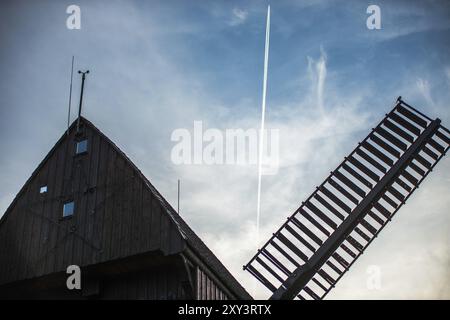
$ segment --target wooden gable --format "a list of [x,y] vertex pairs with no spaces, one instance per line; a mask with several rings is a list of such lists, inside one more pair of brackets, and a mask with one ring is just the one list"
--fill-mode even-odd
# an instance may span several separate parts
[[[160,250],[163,254],[174,254],[182,251],[185,245],[182,233],[161,202],[151,189],[148,182],[126,156],[102,133],[83,118],[81,134],[77,135],[73,123],[69,135],[64,134],[22,188],[0,221],[0,284],[37,277],[66,270],[67,266],[72,264],[86,266],[147,252]],[[74,205],[73,216],[63,217],[63,204],[72,201]],[[76,155],[76,143],[87,138],[87,151]]]

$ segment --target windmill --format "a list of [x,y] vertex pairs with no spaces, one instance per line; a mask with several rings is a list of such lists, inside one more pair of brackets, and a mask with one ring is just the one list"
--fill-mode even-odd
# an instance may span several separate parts
[[[450,146],[450,131],[441,125],[439,119],[433,120],[408,104],[398,97],[394,107],[371,132],[300,206],[258,251],[243,268],[250,273],[272,292],[271,299],[323,299],[376,237],[444,155]],[[268,6],[264,68],[262,121],[261,128],[263,128],[266,95],[269,35],[270,29],[270,8]],[[261,175],[259,173],[257,219],[257,231],[259,228]]]
[[243,268],[250,273],[272,292],[271,299],[321,299],[325,297],[393,217],[446,153],[450,145],[450,131],[441,125],[440,119],[433,120],[406,103],[399,96],[394,107],[371,132],[315,190],[258,251]]
[[[67,130],[31,175],[0,220],[0,297],[107,299],[252,299],[240,284],[179,215],[180,183],[178,179],[178,210],[174,209],[124,153],[96,127],[81,115],[85,79],[89,71],[78,71],[82,78],[78,118],[69,127],[74,57],[72,66]],[[450,145],[450,131],[442,126],[439,119],[433,120],[398,97],[394,107],[370,133],[302,204],[243,267],[272,292],[271,299],[321,299],[325,297],[378,235],[446,153]],[[263,135],[265,117],[270,24],[270,8],[268,6],[264,63],[263,97],[259,147],[257,226],[259,226]],[[65,273],[68,265],[81,266],[88,276],[81,292],[67,291]]]

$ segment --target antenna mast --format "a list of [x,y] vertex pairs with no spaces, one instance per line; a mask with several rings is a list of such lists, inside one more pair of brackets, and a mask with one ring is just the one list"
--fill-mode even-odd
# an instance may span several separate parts
[[180,205],[180,181],[178,178],[178,199],[177,212],[179,215],[180,211],[179,212]]
[[73,74],[74,60],[74,56],[72,56],[71,71],[70,89],[69,92],[69,106],[68,110],[67,127],[67,135],[69,135],[70,118],[71,110],[71,100],[72,92]]
[[84,88],[84,85],[86,74],[89,74],[89,70],[83,72],[79,70],[78,73],[81,74],[82,74],[82,81],[80,97],[79,108],[78,113],[77,128],[77,132],[79,132],[80,119],[81,115],[82,104]]

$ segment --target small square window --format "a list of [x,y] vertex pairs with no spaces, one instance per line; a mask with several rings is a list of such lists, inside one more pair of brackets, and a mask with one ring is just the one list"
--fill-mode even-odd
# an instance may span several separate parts
[[63,217],[68,217],[73,215],[74,213],[74,203],[75,202],[72,201],[64,203],[63,208]]
[[42,194],[47,193],[47,186],[45,186],[47,185],[40,187],[40,193]]
[[87,139],[79,141],[76,144],[76,154],[79,154],[87,152],[88,143]]

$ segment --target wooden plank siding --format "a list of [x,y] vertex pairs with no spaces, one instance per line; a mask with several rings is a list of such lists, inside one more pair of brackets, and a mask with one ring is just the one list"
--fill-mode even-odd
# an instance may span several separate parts
[[[185,290],[189,291],[189,296],[200,299],[252,299],[249,295],[168,203],[118,147],[88,121],[82,117],[80,132],[76,133],[75,122],[71,125],[69,136],[64,133],[22,188],[0,220],[0,295],[5,293],[2,289],[26,282],[35,283],[57,275],[65,276],[66,267],[75,264],[84,270],[116,261],[122,261],[154,252],[165,257],[176,255],[180,256],[189,251],[190,264],[196,272],[188,272],[185,265],[169,266],[164,270],[154,266],[146,271],[139,269],[133,275],[120,264],[118,277],[104,279],[99,276],[103,288],[98,298],[125,299],[176,299],[187,296]],[[74,201],[74,214],[70,217],[63,217],[63,204],[68,201]],[[88,140],[87,153],[76,154],[76,141]],[[59,292],[62,297],[73,298],[66,292],[64,280],[64,288],[51,288],[50,296]],[[46,194],[40,194],[40,187],[47,185]]]
[[[115,147],[94,129],[89,126],[84,126],[82,136],[77,138],[74,130],[56,146],[42,164],[37,172],[26,184],[1,220],[0,231],[3,246],[0,246],[0,284],[44,275],[64,271],[68,265],[75,264],[82,266],[108,261],[152,250],[160,250],[167,254],[182,251],[183,242],[180,234],[172,220],[164,214],[160,203],[145,185],[135,170]],[[75,200],[75,211],[73,217],[62,219],[63,203],[68,200]],[[75,156],[75,142],[81,138],[88,138],[88,153]],[[48,189],[47,194],[39,194],[39,188],[46,184]],[[152,217],[150,225],[148,216]]]
[[66,275],[63,273],[47,275],[40,278],[10,285],[8,293],[0,289],[0,299],[69,299],[130,300],[153,299],[166,300],[191,298],[191,293],[187,291],[185,285],[189,280],[180,255],[163,256],[159,253],[152,253],[118,260],[104,264],[91,266],[84,269],[85,276],[82,277],[82,290],[68,290],[65,286]]
[[207,274],[199,267],[197,267],[196,272],[197,281],[196,282],[197,286],[196,291],[196,300],[225,300],[229,299],[227,296],[212,279],[209,278]]

